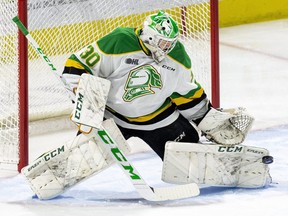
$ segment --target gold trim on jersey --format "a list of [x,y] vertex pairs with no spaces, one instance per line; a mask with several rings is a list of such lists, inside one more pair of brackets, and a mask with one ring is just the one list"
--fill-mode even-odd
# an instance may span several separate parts
[[[124,116],[118,113],[110,107],[106,106],[106,109],[111,112],[111,114],[115,115],[118,118],[128,123],[128,122],[133,124],[134,123],[144,123],[149,121],[160,115],[166,111],[168,111],[170,114],[169,109],[173,109],[174,110],[176,108],[173,108],[173,103],[170,101],[164,105],[154,112],[150,114],[142,116],[136,117],[130,117]],[[163,119],[161,119],[156,120],[159,121]]]
[[188,103],[194,100],[194,99],[198,99],[199,98],[203,95],[204,91],[204,90],[205,89],[201,88],[195,92],[191,98],[180,97],[178,98],[173,98],[172,100],[177,106]]
[[184,67],[185,69],[190,70],[191,70],[191,67],[187,67],[182,63],[178,61],[172,57],[168,55],[165,56],[171,59],[171,60]]
[[69,59],[68,59],[65,64],[66,67],[73,67],[78,69],[82,69],[85,70],[85,68],[82,64],[75,60]]
[[146,122],[154,118],[164,111],[168,109],[168,108],[172,106],[172,103],[170,103],[160,109],[156,111],[153,113],[146,115],[134,118],[125,117],[131,122]]

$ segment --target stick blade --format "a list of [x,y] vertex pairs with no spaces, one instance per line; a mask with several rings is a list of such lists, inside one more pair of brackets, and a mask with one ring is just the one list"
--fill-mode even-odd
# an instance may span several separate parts
[[168,187],[153,188],[151,187],[147,188],[146,185],[135,185],[138,192],[144,199],[151,201],[162,201],[175,200],[188,198],[197,196],[201,193],[200,192],[198,185],[194,183],[190,183],[190,184],[179,185]]
[[194,183],[190,183],[190,184],[179,185],[171,187],[159,188],[154,188],[154,191],[157,196],[159,199],[164,200],[172,200],[181,199],[198,196],[200,193],[200,191],[198,185]]

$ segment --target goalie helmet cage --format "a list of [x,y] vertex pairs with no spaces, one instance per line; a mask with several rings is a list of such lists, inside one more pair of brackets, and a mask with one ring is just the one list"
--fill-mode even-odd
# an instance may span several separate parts
[[215,107],[219,107],[219,53],[218,30],[218,0],[129,0],[109,0],[105,1],[99,0],[20,0],[10,1],[0,0],[0,15],[0,93],[0,170],[19,170],[28,163],[28,135],[42,133],[51,130],[59,130],[72,126],[68,119],[73,107],[62,84],[52,75],[48,65],[42,60],[28,43],[26,39],[18,30],[16,25],[12,21],[12,17],[18,16],[27,28],[32,36],[59,71],[60,74],[63,69],[64,64],[69,55],[101,37],[119,26],[128,27],[141,27],[145,17],[160,10],[165,10],[178,22],[181,35],[180,39],[184,44],[192,62],[192,70],[198,81],[202,84]]

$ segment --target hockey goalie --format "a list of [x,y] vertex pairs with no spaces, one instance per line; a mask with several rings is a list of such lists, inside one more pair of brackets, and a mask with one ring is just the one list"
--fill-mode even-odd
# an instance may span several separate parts
[[[117,28],[110,33],[84,48],[72,54],[66,62],[63,76],[72,88],[76,90],[76,101],[71,119],[79,125],[78,135],[72,140],[44,154],[21,171],[30,183],[33,190],[39,198],[46,199],[53,198],[83,180],[102,171],[115,163],[115,158],[124,158],[124,154],[128,154],[130,150],[126,140],[132,137],[138,137],[147,143],[163,161],[162,180],[177,185],[193,183],[198,185],[255,188],[264,187],[271,183],[268,164],[272,162],[272,158],[267,150],[259,147],[247,146],[243,143],[255,119],[243,108],[223,109],[222,110],[213,108],[202,87],[196,80],[192,72],[191,60],[186,52],[183,44],[178,40],[179,36],[178,25],[172,17],[163,11],[147,16],[142,27],[136,28]],[[122,154],[112,155],[108,152],[103,143],[95,134],[100,127],[105,127],[119,148],[117,152]],[[210,142],[201,143],[203,136]]]

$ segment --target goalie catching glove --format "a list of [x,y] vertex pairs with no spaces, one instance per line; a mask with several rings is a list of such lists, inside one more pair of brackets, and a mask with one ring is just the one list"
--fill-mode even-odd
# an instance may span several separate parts
[[210,110],[198,125],[198,128],[205,134],[206,138],[218,144],[227,145],[235,145],[240,144],[244,141],[246,136],[250,129],[254,120],[252,116],[247,113],[245,108],[240,107],[238,108],[229,109],[223,110],[218,110],[211,108]]

